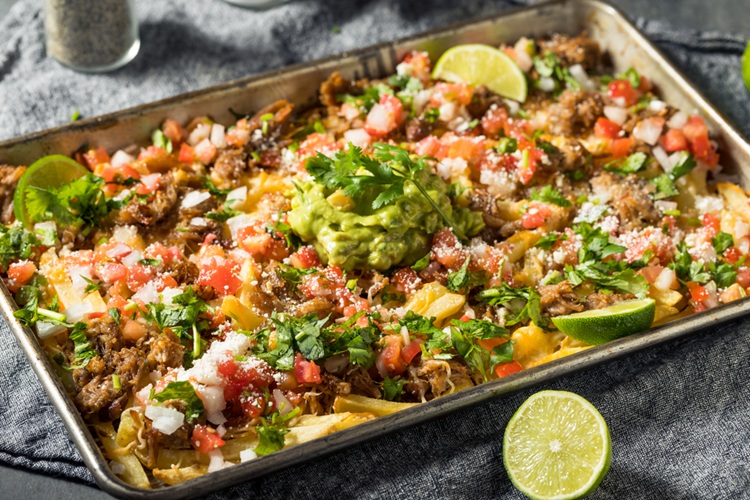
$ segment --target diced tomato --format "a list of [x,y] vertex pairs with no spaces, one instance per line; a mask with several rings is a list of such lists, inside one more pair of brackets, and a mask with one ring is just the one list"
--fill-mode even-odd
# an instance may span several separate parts
[[300,249],[290,256],[290,262],[293,267],[300,268],[320,267],[322,265],[318,256],[317,252],[314,247],[310,246],[300,247]]
[[247,395],[243,395],[240,399],[240,403],[244,416],[248,419],[256,418],[262,415],[265,411],[267,404],[265,396],[260,393],[252,393]]
[[313,361],[304,360],[301,354],[297,353],[295,357],[295,376],[299,383],[308,383],[315,384],[321,382],[320,367]]
[[101,173],[101,177],[103,177],[106,183],[122,182],[130,178],[138,180],[141,178],[140,173],[130,166],[128,165],[122,165],[115,167],[107,165]]
[[662,145],[667,152],[672,152],[684,150],[688,149],[688,143],[684,134],[681,130],[673,129],[669,129],[661,138]]
[[213,160],[217,153],[217,147],[206,138],[194,146],[194,151],[196,159],[202,163],[203,165],[207,165]]
[[217,256],[205,259],[199,273],[198,284],[204,286],[212,286],[219,295],[233,295],[242,286],[242,281],[239,277],[240,265],[233,261]]
[[318,274],[311,274],[302,277],[302,281],[298,287],[300,291],[307,297],[312,299],[313,298],[321,297],[331,299],[335,293],[335,287],[327,278]]
[[532,147],[528,148],[524,148],[520,145],[523,141],[519,141],[519,149],[524,149],[524,154],[528,155],[527,159],[518,163],[518,167],[517,174],[522,184],[526,185],[530,182],[538,168],[539,161],[545,154],[542,150]]
[[693,282],[688,282],[687,284],[692,300],[697,304],[701,303],[706,299],[710,298],[710,294],[708,290],[703,286]]
[[380,101],[372,107],[365,120],[364,129],[369,135],[380,138],[384,137],[397,128],[404,120],[403,106],[400,100],[394,96],[386,94],[380,96]]
[[240,247],[255,256],[261,255],[273,260],[280,261],[284,259],[289,255],[289,251],[283,240],[275,239],[271,235],[260,227],[256,226],[248,226],[239,230],[237,238]]
[[742,252],[735,246],[731,246],[725,250],[723,254],[726,261],[730,263],[730,264],[734,264],[739,261],[742,256]]
[[626,106],[631,106],[637,103],[640,96],[640,92],[632,87],[628,80],[613,80],[608,87],[608,95],[614,99],[622,98],[624,101]]
[[711,213],[707,213],[702,216],[701,222],[704,228],[705,228],[707,237],[713,238],[717,235],[720,230],[720,222],[719,218],[715,215]]
[[544,203],[532,203],[526,212],[522,215],[521,222],[523,227],[527,229],[535,229],[541,227],[552,214],[550,207]]
[[594,128],[594,134],[597,138],[606,139],[614,139],[618,138],[621,128],[619,125],[606,118],[601,117],[597,119]]
[[180,249],[176,246],[167,247],[157,241],[147,247],[144,252],[144,256],[148,258],[160,259],[166,265],[170,265],[172,262],[182,260],[182,255]]
[[197,424],[193,430],[191,438],[191,443],[195,449],[201,453],[206,454],[224,445],[225,441],[220,437],[216,430],[209,426],[205,425]]
[[161,292],[167,288],[176,288],[178,285],[177,281],[171,276],[167,274],[163,274],[156,277],[152,282],[157,292]]
[[610,149],[611,155],[615,158],[624,158],[628,156],[633,143],[633,138],[619,138],[611,141],[610,145]]
[[495,366],[495,372],[499,379],[500,378],[511,375],[515,373],[519,372],[524,369],[521,364],[516,361],[510,361],[512,362],[501,363]]
[[[479,160],[484,152],[485,148],[485,141],[483,137],[465,137],[454,137],[447,141],[448,148],[447,146],[446,156],[449,158],[461,158],[470,162],[475,162]],[[445,145],[445,136],[442,141]]]
[[401,354],[406,363],[410,363],[417,355],[421,353],[421,347],[424,341],[420,339],[415,339],[407,345],[401,350]]
[[690,145],[690,148],[695,157],[712,167],[718,164],[719,158],[714,145],[711,142],[707,136],[700,136],[693,140]]
[[91,170],[93,171],[97,165],[111,162],[110,161],[110,157],[105,148],[99,147],[94,149],[93,148],[88,150],[81,155],[81,163],[82,163]]
[[708,138],[708,129],[705,123],[701,117],[696,115],[694,115],[689,117],[682,131],[687,140],[692,143],[697,139],[703,137]]
[[230,378],[237,372],[238,368],[238,364],[236,360],[230,358],[225,360],[218,364],[217,369],[218,373],[226,378]]
[[443,146],[439,139],[436,136],[429,134],[414,145],[414,151],[417,155],[422,156],[435,157],[441,160],[444,155],[439,155],[439,152]]
[[23,261],[10,264],[7,271],[8,279],[8,288],[15,293],[23,286],[29,282],[32,278],[37,269],[34,263],[30,261]]
[[270,385],[274,380],[270,366],[266,367],[252,367],[242,363],[238,363],[233,358],[220,363],[217,370],[226,380],[224,391],[224,397],[227,402],[235,400],[244,392],[249,389],[266,387]]
[[405,294],[413,292],[420,281],[419,275],[412,269],[408,267],[397,270],[391,277],[391,282],[399,293],[403,293]]
[[142,160],[150,158],[161,158],[167,156],[167,152],[162,148],[157,146],[151,145],[146,148],[142,148],[138,156],[138,160]]
[[137,194],[142,195],[148,195],[153,193],[158,190],[161,180],[161,174],[156,173],[154,174],[145,175],[141,177],[141,183],[137,185],[136,190]]
[[472,99],[474,90],[472,86],[465,83],[455,83],[439,82],[434,85],[430,103],[433,106],[438,107],[448,102],[456,102],[461,105],[468,105]]
[[443,228],[433,236],[432,253],[435,259],[449,269],[453,270],[458,269],[464,263],[467,254],[462,245],[450,228]]
[[506,128],[508,121],[508,116],[507,112],[504,108],[497,106],[499,107],[490,107],[481,119],[482,128],[485,134],[492,137],[498,136],[500,132]]
[[195,151],[191,146],[186,143],[182,143],[179,153],[178,160],[183,163],[188,164],[192,164],[196,159]]
[[649,92],[652,88],[652,84],[648,78],[644,75],[640,75],[640,82],[638,87],[638,91],[639,90],[644,93]]
[[128,319],[126,319],[122,331],[122,335],[125,339],[130,341],[135,342],[144,337],[148,333],[145,327],[137,321]]
[[389,374],[400,375],[404,373],[408,365],[404,360],[401,354],[403,343],[403,339],[401,335],[385,335],[382,340],[384,346],[377,354],[378,361],[385,369]]
[[316,154],[332,147],[336,142],[332,135],[325,133],[317,133],[317,132],[308,135],[300,145],[299,149],[299,153],[304,156]]
[[427,52],[421,51],[413,51],[405,57],[403,62],[408,64],[410,66],[410,70],[408,73],[426,83],[430,80],[431,67],[431,63]]
[[747,289],[750,285],[750,268],[743,266],[738,269],[737,273],[736,282],[742,286],[742,287]]
[[131,266],[129,270],[126,269],[127,273],[127,286],[131,291],[136,292],[139,290],[156,276],[157,272],[156,267],[139,264],[135,264],[137,265]]
[[659,265],[655,265],[653,266],[649,266],[645,267],[638,271],[638,275],[639,274],[643,275],[650,284],[654,284],[664,268],[663,266]]
[[162,127],[162,131],[167,138],[171,141],[174,147],[177,147],[182,141],[185,134],[183,127],[176,121],[172,119],[168,118],[163,122]]
[[122,264],[113,262],[102,262],[96,269],[96,273],[103,282],[108,283],[113,283],[120,280],[126,279],[128,276],[128,270],[126,266]]
[[509,339],[502,337],[498,337],[484,340],[482,339],[478,339],[477,342],[481,347],[491,352],[496,346],[506,343]]

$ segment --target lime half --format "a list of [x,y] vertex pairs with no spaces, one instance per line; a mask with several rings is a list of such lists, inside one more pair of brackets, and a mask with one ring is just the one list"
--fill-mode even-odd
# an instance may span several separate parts
[[433,78],[453,82],[463,82],[475,85],[483,85],[500,95],[521,102],[525,101],[527,94],[527,82],[524,74],[515,62],[503,52],[491,46],[478,44],[467,44],[453,47],[444,53],[436,63],[432,74]]
[[72,159],[63,155],[49,155],[38,160],[28,167],[19,180],[13,198],[15,218],[28,227],[32,224],[26,209],[26,194],[31,187],[44,188],[58,187],[68,183],[89,173],[88,169]]
[[514,486],[529,498],[562,500],[582,498],[594,491],[609,470],[612,453],[611,439],[608,427],[603,417],[592,404],[580,396],[569,391],[540,391],[526,400],[512,417],[505,430],[503,445],[503,457],[506,470]]
[[651,299],[641,299],[621,302],[605,308],[586,311],[552,318],[553,323],[560,331],[573,338],[593,345],[597,345],[648,329],[654,321],[655,313],[655,301]]
[[742,71],[743,79],[746,87],[750,92],[750,41],[749,41],[745,51],[742,58]]

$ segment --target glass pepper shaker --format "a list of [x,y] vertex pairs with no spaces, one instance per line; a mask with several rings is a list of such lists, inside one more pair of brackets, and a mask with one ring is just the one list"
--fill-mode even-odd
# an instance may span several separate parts
[[44,0],[44,19],[47,53],[64,65],[78,71],[87,72],[107,72],[121,67],[134,59],[140,48],[137,19],[135,15],[134,0]]

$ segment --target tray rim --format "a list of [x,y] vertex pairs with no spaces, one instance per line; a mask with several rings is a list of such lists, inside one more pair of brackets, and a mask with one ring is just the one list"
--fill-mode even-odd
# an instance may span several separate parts
[[[250,462],[214,472],[178,485],[155,489],[142,489],[127,484],[112,473],[91,432],[56,375],[35,334],[15,320],[12,313],[17,307],[5,285],[0,283],[0,310],[69,433],[84,462],[103,491],[120,498],[186,498],[221,490],[337,451],[477,404],[522,390],[658,344],[688,336],[707,327],[735,319],[745,314],[750,297],[697,314],[527,370],[505,378],[489,382],[431,402],[296,446]],[[709,115],[730,141],[750,156],[750,146],[734,124],[709,102],[700,90],[693,86],[682,72],[669,61],[618,8],[602,0],[549,0],[529,5],[511,8],[483,18],[475,18],[397,39],[236,79],[220,84],[12,138],[0,142],[0,150],[76,131],[97,130],[126,117],[135,117],[191,99],[203,97],[279,75],[336,62],[347,58],[363,56],[418,40],[442,35],[488,21],[501,22],[504,17],[551,7],[589,8],[608,16],[627,30],[629,39],[637,43],[653,59],[674,74],[673,81],[682,93],[691,95],[704,115]]]

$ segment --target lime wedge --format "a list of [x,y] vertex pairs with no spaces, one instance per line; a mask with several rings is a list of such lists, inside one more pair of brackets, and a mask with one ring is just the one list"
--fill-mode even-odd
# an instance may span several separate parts
[[503,52],[491,46],[478,44],[467,44],[453,47],[444,53],[436,63],[432,74],[433,78],[456,83],[463,82],[475,85],[483,85],[501,96],[520,102],[524,102],[527,95],[527,83],[525,75],[514,61]]
[[31,187],[44,188],[59,187],[87,174],[89,170],[77,162],[63,155],[49,155],[38,160],[28,167],[19,180],[14,195],[14,213],[16,218],[29,228],[32,222],[28,216],[25,205],[26,199],[26,194]]
[[648,329],[654,320],[655,314],[655,301],[651,299],[641,299],[621,302],[605,308],[586,311],[552,318],[552,321],[560,331],[573,338],[593,345],[597,345]]
[[749,41],[745,51],[742,58],[742,71],[743,79],[746,87],[750,92],[750,41]]
[[503,444],[503,457],[505,468],[514,486],[529,498],[562,500],[583,498],[595,490],[608,471],[611,463],[612,448],[609,430],[604,418],[589,401],[569,391],[540,391],[528,398],[515,413],[506,427]]

